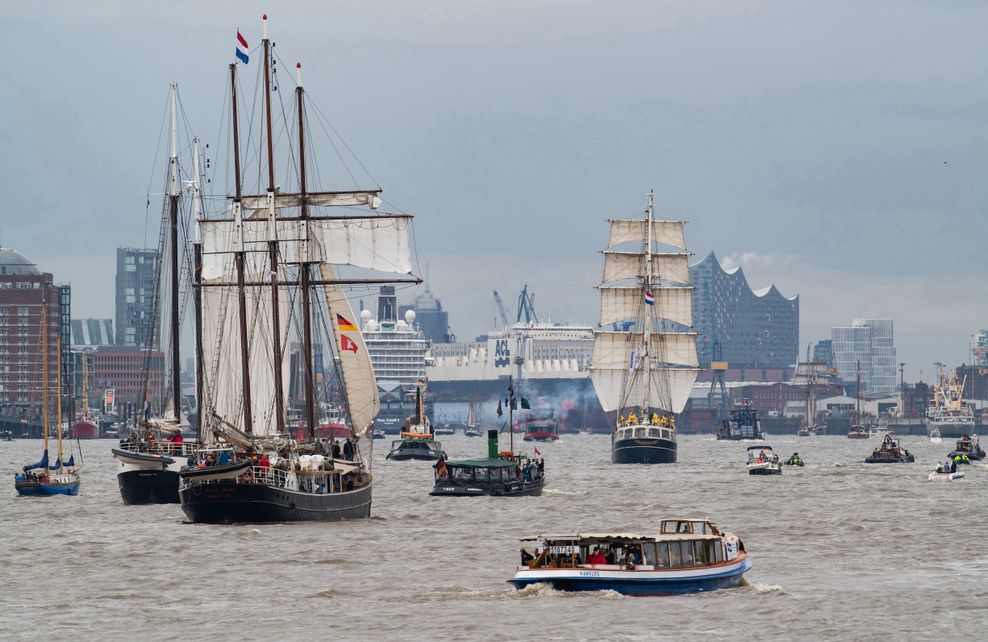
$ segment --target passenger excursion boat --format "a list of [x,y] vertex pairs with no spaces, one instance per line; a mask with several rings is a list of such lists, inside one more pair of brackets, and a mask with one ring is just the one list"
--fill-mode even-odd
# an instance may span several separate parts
[[411,460],[423,460],[434,461],[440,459],[444,454],[442,444],[434,439],[431,423],[425,412],[424,403],[425,394],[424,381],[420,380],[419,386],[416,390],[416,414],[407,418],[405,424],[404,429],[400,434],[401,439],[393,441],[386,459],[398,461]]
[[498,438],[499,431],[491,428],[488,432],[488,452],[486,458],[471,460],[447,461],[441,460],[436,467],[435,485],[429,495],[438,496],[479,496],[483,495],[504,496],[540,496],[545,485],[544,469],[540,460],[531,460],[524,455],[508,451],[499,452]]
[[958,455],[962,457],[966,455],[969,460],[975,460],[979,461],[985,459],[985,452],[980,446],[980,441],[976,435],[970,435],[964,434],[962,438],[956,441],[954,450],[948,455],[952,458]]
[[[189,237],[187,218],[189,208],[182,196],[186,179],[178,151],[178,88],[173,82],[169,90],[170,120],[170,147],[167,178],[167,191],[163,212],[161,245],[164,249],[155,284],[166,313],[161,315],[161,327],[165,329],[163,344],[167,345],[166,395],[164,412],[159,416],[151,416],[149,378],[145,375],[143,391],[144,410],[134,429],[110,451],[118,463],[117,481],[124,505],[170,503],[179,503],[179,473],[199,445],[193,440],[185,440],[181,433],[190,426],[183,417],[180,372],[181,311],[184,299],[181,285],[182,266],[188,255],[187,247],[181,240]],[[193,170],[189,183],[192,200],[191,210],[201,211],[202,205],[199,140],[193,139]],[[153,334],[158,325],[157,318],[147,320]],[[148,343],[148,356],[157,340]]]
[[[196,326],[197,390],[202,445],[195,453],[193,465],[180,473],[180,502],[187,519],[196,523],[326,521],[369,517],[372,497],[371,455],[373,422],[380,408],[377,383],[366,345],[343,287],[354,284],[421,283],[411,272],[410,215],[375,212],[381,203],[380,190],[311,191],[308,185],[306,108],[299,64],[293,95],[277,99],[297,120],[272,129],[272,51],[264,17],[263,64],[257,76],[263,84],[259,103],[264,132],[251,138],[263,152],[250,154],[261,166],[245,174],[241,172],[237,64],[230,64],[231,130],[233,177],[229,206],[214,216],[198,216],[194,257]],[[315,437],[317,410],[322,402],[317,396],[316,365],[330,364],[326,379],[336,382],[348,435],[338,457]],[[305,433],[302,440],[295,439],[288,421],[288,388],[293,366],[298,366]],[[284,189],[275,179],[275,131],[297,158],[280,165],[297,169],[297,190]],[[243,194],[243,176],[257,177],[259,194]],[[342,278],[344,274],[367,274],[366,278]],[[325,213],[329,207],[346,209],[341,213]]]
[[717,440],[760,440],[764,438],[761,429],[760,422],[757,417],[757,413],[750,399],[739,399],[734,409],[731,410],[729,419],[724,419],[718,429]]
[[[697,592],[737,587],[751,564],[742,541],[733,534],[719,531],[708,519],[662,519],[658,535],[650,536],[627,534],[586,534],[538,535],[522,539],[522,562],[509,582],[519,589],[535,584],[546,584],[557,590],[570,591],[593,591],[610,590],[633,596],[658,596]],[[526,547],[533,547],[535,551],[529,552]]]
[[[654,194],[649,191],[647,207],[642,220],[628,219],[611,220],[608,247],[604,252],[604,271],[599,289],[601,298],[600,328],[594,331],[594,345],[590,369],[592,381],[603,410],[613,414],[612,463],[674,463],[677,458],[675,416],[683,411],[699,369],[692,321],[691,292],[687,252],[656,252],[656,245],[685,250],[684,221],[654,219]],[[619,251],[613,248],[626,244],[635,244],[634,251]]]
[[782,467],[779,457],[770,446],[749,446],[747,449],[747,463],[746,465],[749,475],[781,475],[782,471]]
[[881,445],[873,450],[872,454],[865,459],[865,463],[910,463],[914,462],[914,456],[899,444],[898,440],[891,434],[886,434]]

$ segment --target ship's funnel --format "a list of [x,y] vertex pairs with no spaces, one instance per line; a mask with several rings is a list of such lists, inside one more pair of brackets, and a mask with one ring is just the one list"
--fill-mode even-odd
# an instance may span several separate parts
[[498,430],[494,429],[490,429],[488,432],[488,457],[492,459],[498,459]]

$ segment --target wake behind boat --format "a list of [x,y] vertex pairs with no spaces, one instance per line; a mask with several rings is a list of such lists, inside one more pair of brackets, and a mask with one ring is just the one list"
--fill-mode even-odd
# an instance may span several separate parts
[[[662,519],[658,535],[610,534],[588,534],[538,535],[522,539],[522,562],[509,582],[519,589],[535,584],[547,584],[558,591],[593,591],[612,590],[624,595],[643,596],[661,596],[737,587],[751,566],[743,543],[736,535],[720,531],[707,519]],[[534,553],[529,552],[526,547],[534,547]]]

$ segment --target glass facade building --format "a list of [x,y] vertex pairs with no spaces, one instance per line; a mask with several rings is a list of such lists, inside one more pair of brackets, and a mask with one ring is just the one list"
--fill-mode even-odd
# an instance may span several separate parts
[[856,319],[848,326],[832,327],[831,336],[834,365],[842,382],[851,383],[856,382],[858,362],[860,363],[862,391],[866,393],[892,393],[898,390],[896,351],[894,344],[893,321],[886,319]]
[[115,300],[115,315],[116,345],[121,346],[142,348],[151,347],[156,350],[160,345],[159,331],[160,327],[160,314],[157,309],[156,300],[159,254],[156,249],[132,248],[122,247],[117,249],[117,262]]
[[689,268],[692,285],[693,328],[697,333],[697,351],[701,367],[708,368],[711,361],[726,361],[731,368],[754,367],[788,367],[797,363],[799,339],[799,296],[785,297],[773,286],[753,292],[740,266],[732,271],[724,270],[712,251],[704,259]]

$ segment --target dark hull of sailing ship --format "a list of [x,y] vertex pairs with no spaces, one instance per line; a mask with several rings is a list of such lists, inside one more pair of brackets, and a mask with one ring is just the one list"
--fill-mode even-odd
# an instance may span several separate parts
[[368,485],[354,490],[324,494],[296,491],[277,486],[255,483],[247,483],[231,480],[205,484],[193,484],[179,491],[183,512],[190,521],[196,523],[247,523],[321,521],[339,521],[369,517],[371,508],[372,486]]
[[137,470],[118,473],[117,478],[122,500],[125,505],[179,503],[179,495],[178,490],[179,482],[178,473],[166,470]]
[[615,439],[612,444],[612,463],[619,464],[650,464],[673,463],[677,462],[677,443],[673,440],[661,438],[628,438],[626,439]]

